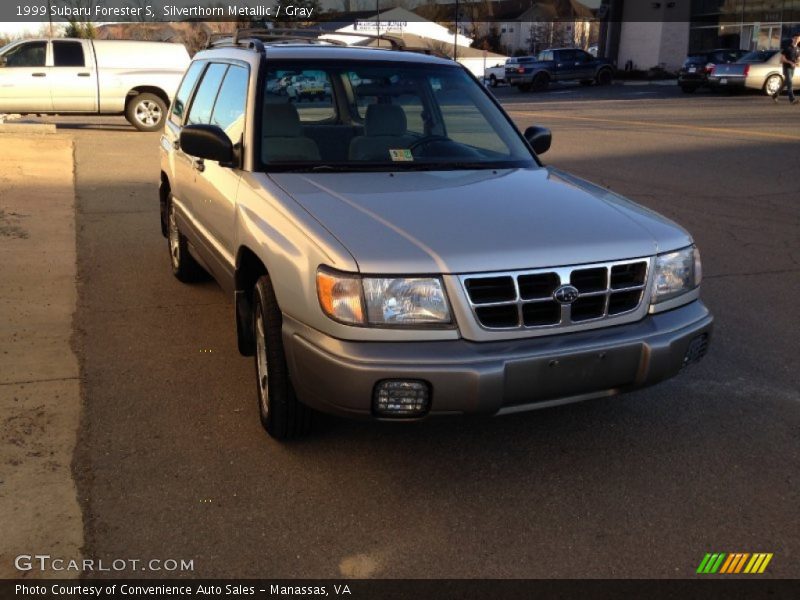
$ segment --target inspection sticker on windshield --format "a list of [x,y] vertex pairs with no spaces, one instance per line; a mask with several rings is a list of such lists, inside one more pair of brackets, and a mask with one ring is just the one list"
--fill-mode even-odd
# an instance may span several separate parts
[[392,161],[399,162],[404,162],[413,161],[414,159],[410,149],[389,149],[389,151]]

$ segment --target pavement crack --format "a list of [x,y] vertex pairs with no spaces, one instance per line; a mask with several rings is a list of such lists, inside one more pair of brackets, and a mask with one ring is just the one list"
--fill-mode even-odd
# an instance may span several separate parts
[[50,382],[80,380],[80,376],[73,376],[71,377],[45,378],[41,379],[26,380],[22,381],[0,382],[0,386],[8,386],[17,385],[32,384]]

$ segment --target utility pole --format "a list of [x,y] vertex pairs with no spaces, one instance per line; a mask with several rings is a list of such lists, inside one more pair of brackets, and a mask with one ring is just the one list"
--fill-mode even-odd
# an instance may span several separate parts
[[459,0],[455,0],[455,26],[453,50],[453,60],[456,61],[457,59],[458,34],[459,22]]

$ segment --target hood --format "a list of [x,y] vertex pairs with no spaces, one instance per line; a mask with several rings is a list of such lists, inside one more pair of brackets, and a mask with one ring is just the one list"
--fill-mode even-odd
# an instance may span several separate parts
[[434,273],[456,274],[527,269],[642,257],[688,245],[691,239],[684,231],[666,219],[608,191],[551,168],[526,169],[381,173],[288,173],[270,176],[349,250],[363,273],[417,274]]

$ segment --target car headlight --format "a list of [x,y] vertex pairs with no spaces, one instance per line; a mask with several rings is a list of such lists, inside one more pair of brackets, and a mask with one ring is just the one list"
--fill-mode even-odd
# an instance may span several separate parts
[[371,277],[336,272],[322,268],[317,272],[317,285],[319,301],[324,313],[332,319],[346,324],[382,327],[419,327],[448,325],[452,322],[444,288],[441,279],[436,277],[413,277],[409,278]]
[[658,255],[655,261],[655,276],[652,302],[657,303],[672,299],[693,289],[700,285],[702,274],[701,264],[699,251],[694,245],[680,250]]

